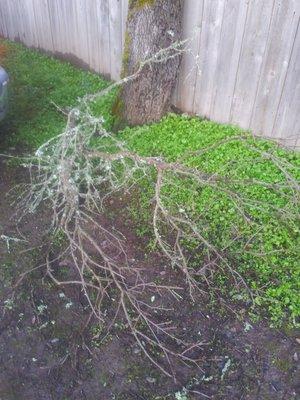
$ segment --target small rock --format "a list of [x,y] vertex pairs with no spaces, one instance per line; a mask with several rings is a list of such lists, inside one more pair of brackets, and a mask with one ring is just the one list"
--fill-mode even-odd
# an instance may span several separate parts
[[299,358],[297,352],[295,352],[293,356],[293,360],[296,362],[300,361],[299,360]]
[[224,332],[224,336],[228,339],[233,339],[236,334],[236,330],[235,328],[231,329],[233,328],[229,329]]
[[59,267],[72,267],[73,265],[71,261],[67,259],[63,259],[65,260],[61,260],[59,263]]
[[135,347],[133,350],[133,354],[140,354],[141,353],[141,349],[139,347]]
[[271,384],[273,388],[276,392],[282,391],[283,387],[281,383],[282,382],[276,381],[271,381]]
[[244,332],[247,332],[251,330],[252,328],[253,330],[253,326],[248,322],[246,322],[244,326]]
[[152,384],[156,382],[156,379],[151,377],[146,377],[146,380],[147,382]]

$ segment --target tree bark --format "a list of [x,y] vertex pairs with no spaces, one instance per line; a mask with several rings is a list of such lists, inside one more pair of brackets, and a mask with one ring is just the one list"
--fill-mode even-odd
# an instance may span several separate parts
[[[182,27],[182,12],[184,0],[130,0],[123,59],[122,77],[128,76],[136,72],[141,62],[148,59],[162,49],[181,39]],[[115,112],[120,120],[131,126],[157,121],[170,109],[172,92],[175,86],[180,63],[180,55],[161,63],[148,65],[144,67],[138,78],[128,83],[122,88],[115,108]]]

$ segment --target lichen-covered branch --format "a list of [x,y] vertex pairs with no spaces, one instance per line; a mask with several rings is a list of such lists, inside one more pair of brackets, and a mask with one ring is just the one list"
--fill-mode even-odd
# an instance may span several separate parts
[[[164,308],[161,303],[152,304],[151,297],[158,296],[173,301],[181,298],[180,292],[188,292],[192,301],[200,289],[199,277],[209,280],[214,271],[220,268],[229,272],[236,285],[247,289],[251,297],[251,291],[228,257],[228,245],[217,247],[204,230],[200,215],[190,213],[169,197],[170,188],[175,189],[179,186],[194,190],[210,188],[220,194],[230,197],[234,206],[234,212],[247,223],[253,223],[248,214],[248,208],[270,207],[274,214],[281,214],[285,219],[298,213],[297,209],[284,209],[247,196],[239,188],[246,186],[257,185],[286,196],[293,196],[295,205],[299,206],[299,184],[289,172],[289,164],[270,152],[264,150],[246,135],[228,138],[198,151],[203,155],[231,141],[243,142],[255,152],[258,158],[271,160],[286,178],[284,183],[270,183],[257,180],[237,179],[219,174],[211,174],[190,166],[185,157],[174,163],[159,157],[146,157],[129,150],[124,142],[103,127],[103,117],[96,117],[91,110],[92,103],[116,87],[137,79],[144,68],[162,64],[173,57],[179,57],[185,48],[187,42],[176,42],[141,63],[135,72],[99,93],[88,95],[78,101],[78,105],[67,113],[67,121],[63,132],[40,147],[34,156],[25,161],[31,180],[20,196],[19,208],[23,214],[34,213],[41,205],[48,204],[53,213],[50,228],[54,231],[62,230],[67,240],[67,248],[62,255],[61,262],[68,258],[75,275],[70,281],[60,281],[55,274],[55,263],[48,254],[46,263],[48,275],[59,285],[79,285],[85,295],[93,316],[104,325],[107,302],[111,303],[111,324],[107,327],[108,331],[118,318],[122,319],[145,355],[168,376],[172,375],[172,357],[178,357],[183,361],[199,365],[197,352],[204,343],[192,343],[178,336],[173,322],[169,321],[169,309]],[[182,275],[181,285],[172,285],[168,281],[157,283],[146,275],[140,266],[132,264],[128,257],[125,238],[117,230],[107,226],[103,221],[109,198],[121,192],[127,192],[139,184],[140,179],[149,176],[153,177],[152,227],[157,245],[165,259],[171,275],[175,269]],[[191,242],[202,257],[202,263],[197,269],[190,264],[191,255],[189,250]],[[232,244],[239,239],[239,233],[232,233]],[[158,351],[164,356],[162,360],[153,355]],[[249,249],[245,243],[245,253]]]

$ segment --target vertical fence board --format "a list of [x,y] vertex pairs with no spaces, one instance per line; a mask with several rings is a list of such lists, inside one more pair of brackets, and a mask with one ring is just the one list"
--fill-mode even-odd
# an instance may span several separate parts
[[122,55],[122,5],[121,0],[109,0],[109,12],[110,46],[111,68],[111,75],[112,79],[116,80],[120,75]]
[[[48,2],[47,0],[33,0],[34,12],[35,16],[35,20],[37,31],[38,42],[39,48],[52,52],[54,51],[50,21],[50,17],[49,13]],[[17,0],[20,1],[22,0]]]
[[34,13],[33,4],[32,0],[25,0],[21,1],[17,0],[15,8],[16,7],[18,14],[20,24],[19,35],[19,39],[29,47],[36,47],[38,42],[37,43],[36,27]]
[[299,0],[292,0],[287,3],[276,2],[267,51],[264,59],[262,72],[260,78],[256,100],[253,109],[250,128],[258,134],[264,133],[268,135],[271,135],[286,76],[296,32],[299,16],[300,5]]
[[14,10],[10,1],[11,0],[2,0],[4,16],[6,25],[7,37],[12,40],[17,39],[18,33],[18,28]]
[[101,72],[100,65],[100,55],[98,43],[99,31],[98,23],[97,18],[97,11],[96,2],[93,0],[86,0],[87,5],[86,6],[87,29],[89,52],[89,65],[91,69],[97,72]]
[[8,18],[8,16],[9,12],[6,5],[6,0],[2,0],[0,3],[0,15],[2,20],[0,26],[1,30],[0,34],[6,38],[9,38]]
[[88,65],[90,60],[89,49],[88,35],[87,24],[87,13],[86,0],[74,0],[76,18],[76,22],[75,27],[76,27],[74,36],[76,47],[76,54],[78,58]]
[[177,107],[187,112],[191,111],[193,107],[194,95],[198,70],[197,65],[199,57],[199,44],[201,36],[203,11],[204,0],[199,0],[195,5],[194,0],[186,0],[184,9],[183,30],[183,39],[189,40],[187,44],[188,52],[182,59],[178,82],[174,99]]
[[25,31],[24,22],[25,19],[23,15],[21,15],[21,11],[22,3],[19,2],[19,0],[10,0],[10,9],[13,10],[13,20],[14,18],[13,24],[17,26],[18,28],[16,36],[15,36],[17,40],[27,44],[27,40]]
[[36,26],[34,8],[33,0],[23,0],[23,2],[21,2],[21,13],[25,16],[26,20],[26,31],[25,33],[27,38],[26,39],[26,44],[30,47],[38,47],[37,27]]
[[200,39],[199,56],[199,73],[197,76],[197,82],[196,84],[193,111],[205,117],[209,117],[210,108],[212,99],[212,94],[214,83],[214,79],[218,58],[218,50],[220,42],[220,36],[222,24],[225,0],[219,0],[217,1],[204,2],[204,8],[202,26],[202,30]]
[[122,2],[122,26],[121,30],[122,34],[122,46],[124,45],[125,39],[126,25],[128,10],[128,0],[121,0]]
[[0,36],[7,37],[8,37],[6,26],[6,16],[4,6],[4,0],[1,2],[0,3]]
[[62,13],[61,0],[48,0],[49,15],[50,25],[52,34],[53,46],[55,51],[60,53],[64,51],[66,47],[64,41],[64,39],[66,36],[64,29],[64,25],[66,25],[64,22]]
[[300,36],[299,19],[298,17],[297,30],[292,51],[292,55],[290,61],[287,75],[282,93],[273,131],[271,135],[275,138],[284,139],[288,145],[293,146],[299,145],[300,131],[300,120],[299,116],[300,94]]
[[77,34],[77,17],[76,4],[77,0],[72,0],[68,5],[65,0],[61,0],[63,1],[63,14],[67,19],[68,23],[66,25],[66,31],[65,36],[67,53],[70,55],[75,55],[79,57],[79,58],[83,58],[82,57],[79,53],[78,55]]
[[109,0],[102,0],[101,2],[97,2],[97,6],[99,21],[99,32],[100,34],[99,41],[101,52],[101,57],[100,62],[101,72],[105,75],[109,75],[109,77],[111,73],[110,52],[110,37],[109,14]]
[[263,60],[266,49],[273,10],[274,0],[252,0],[252,6],[249,10],[245,28],[245,32],[239,66],[237,76],[234,96],[231,113],[231,121],[241,126],[247,130],[250,125],[251,114],[256,95],[257,87]]
[[62,31],[62,35],[60,39],[62,53],[66,53],[68,55],[76,55],[76,10],[75,1],[54,0],[59,3],[60,7],[60,13],[62,22],[63,20]]
[[235,0],[228,0],[226,3],[224,12],[219,50],[219,55],[217,68],[215,76],[215,89],[213,95],[213,99],[210,112],[210,118],[214,119],[219,122],[229,122],[231,106],[233,98],[234,90],[244,33],[244,29],[247,16],[248,6],[248,0],[241,0],[238,2]]

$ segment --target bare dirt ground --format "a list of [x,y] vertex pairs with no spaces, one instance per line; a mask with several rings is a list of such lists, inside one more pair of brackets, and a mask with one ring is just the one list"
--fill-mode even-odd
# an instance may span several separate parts
[[[200,368],[180,364],[174,360],[174,370],[177,376],[177,381],[165,377],[147,360],[122,322],[117,321],[109,336],[101,342],[101,331],[93,321],[86,327],[89,310],[84,297],[76,288],[57,287],[45,275],[45,268],[40,268],[27,276],[15,287],[22,273],[43,263],[48,239],[45,233],[45,226],[49,218],[47,210],[43,210],[37,215],[32,215],[18,224],[13,216],[15,209],[11,197],[5,196],[17,183],[26,180],[26,172],[20,168],[9,166],[1,158],[0,169],[0,335],[0,400],[107,400],[111,399],[120,400],[214,399],[253,400],[292,400],[300,397],[299,332],[286,332],[269,328],[266,322],[254,323],[248,319],[246,310],[233,304],[228,304],[233,311],[208,295],[204,295],[193,305],[187,299],[173,304],[172,316],[176,319],[181,330],[191,338],[201,339],[203,345],[197,356],[200,361]],[[130,256],[153,275],[163,274],[163,261],[158,254],[144,254],[142,241],[136,237],[132,228],[117,214],[112,213],[111,222],[123,228]],[[65,266],[55,272],[67,276],[71,271]],[[27,238],[27,242],[11,240],[7,238],[22,240],[21,233]]]

